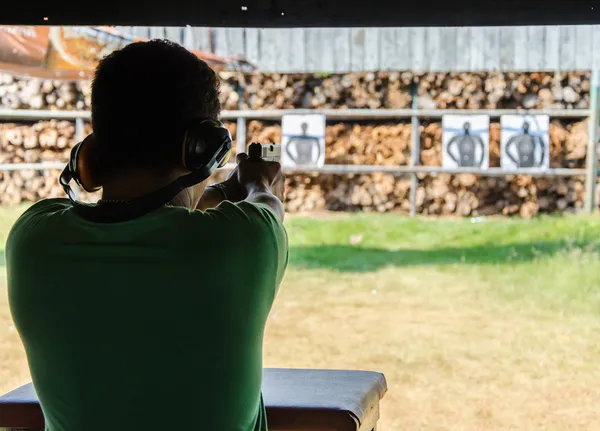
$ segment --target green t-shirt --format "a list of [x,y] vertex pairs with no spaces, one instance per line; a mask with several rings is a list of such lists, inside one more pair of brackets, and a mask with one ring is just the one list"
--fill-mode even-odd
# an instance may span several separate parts
[[112,224],[99,224],[80,219],[67,199],[50,199],[36,203],[21,216],[11,230],[6,247],[9,301],[15,324],[23,342],[33,380],[46,420],[46,430],[90,431],[171,429],[176,430],[246,431],[266,430],[266,418],[261,393],[263,335],[266,321],[288,260],[287,235],[281,222],[271,209],[261,204],[224,202],[216,208],[204,212],[166,206],[135,220]]

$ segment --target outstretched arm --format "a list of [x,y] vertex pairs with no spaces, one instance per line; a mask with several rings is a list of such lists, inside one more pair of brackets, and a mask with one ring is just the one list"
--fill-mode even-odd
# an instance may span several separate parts
[[204,192],[196,208],[196,209],[204,211],[208,209],[217,207],[222,201],[226,200],[225,194],[215,188],[211,187],[207,187]]
[[[282,201],[285,178],[278,162],[251,161],[245,161],[246,154],[238,155],[238,163],[245,163],[242,167],[243,172],[240,174],[237,167],[226,181],[209,186],[205,190],[196,208],[203,211],[217,207],[222,201],[239,202],[245,200],[249,202],[264,204],[273,210],[279,219],[283,221],[285,212]],[[240,184],[238,177],[241,175],[244,183]],[[262,165],[253,166],[258,163]],[[263,171],[257,174],[256,171]]]
[[238,164],[238,183],[246,189],[247,193],[246,201],[265,205],[271,208],[280,220],[283,221],[285,212],[282,202],[284,198],[285,177],[278,162],[267,162],[261,159],[251,159],[245,154],[238,154],[237,158]]
[[247,196],[247,191],[238,183],[238,167],[236,166],[228,175],[226,180],[220,183],[213,184],[205,188],[204,192],[201,197],[196,207],[196,209],[204,211],[218,206],[222,201],[238,202],[244,200]]
[[264,183],[248,184],[248,196],[245,200],[249,202],[263,204],[269,207],[274,211],[278,218],[282,221],[284,220],[285,211],[282,202],[276,197],[268,186]]

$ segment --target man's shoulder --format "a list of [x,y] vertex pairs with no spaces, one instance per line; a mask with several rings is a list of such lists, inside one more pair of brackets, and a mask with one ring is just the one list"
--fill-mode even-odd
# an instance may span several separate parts
[[215,220],[219,220],[228,224],[233,228],[248,229],[252,232],[264,232],[264,230],[277,231],[285,231],[283,224],[273,209],[267,205],[245,201],[234,203],[225,201],[215,208],[207,210],[204,214]]
[[67,209],[72,208],[72,204],[70,200],[66,198],[46,198],[48,199],[43,199],[34,203],[24,212],[22,216],[34,214],[38,214],[60,211]]
[[232,236],[234,241],[238,243],[243,242],[252,242],[254,246],[259,246],[265,242],[274,242],[287,244],[287,233],[282,222],[273,209],[265,204],[243,201],[235,203],[225,201],[215,208],[207,210],[204,214],[213,219],[218,223],[227,228],[228,234]]
[[272,209],[267,205],[260,203],[255,203],[246,201],[242,201],[234,203],[229,201],[224,201],[215,208],[210,209],[204,212],[206,214],[212,217],[224,216],[232,220],[238,219],[240,221],[250,222],[263,221],[273,221],[272,218],[281,224],[273,209]]
[[72,208],[72,205],[68,199],[60,198],[54,198],[50,199],[44,199],[35,203],[25,210],[19,217],[14,224],[12,230],[17,229],[24,225],[37,225],[44,219],[63,212]]
[[7,239],[6,248],[10,249],[23,242],[27,239],[38,235],[41,230],[47,229],[46,221],[56,215],[63,213],[72,207],[69,199],[57,198],[52,199],[46,199],[36,202],[28,208],[20,215],[11,228]]

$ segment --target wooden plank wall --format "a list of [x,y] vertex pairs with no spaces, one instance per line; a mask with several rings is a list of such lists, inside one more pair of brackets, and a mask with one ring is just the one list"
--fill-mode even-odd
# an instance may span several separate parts
[[390,70],[441,71],[535,71],[588,70],[600,67],[600,25],[576,26],[480,27],[406,28],[317,28],[269,29],[150,27],[121,28],[142,37],[167,38],[193,49],[199,49],[226,56],[242,55],[265,72],[336,72]]

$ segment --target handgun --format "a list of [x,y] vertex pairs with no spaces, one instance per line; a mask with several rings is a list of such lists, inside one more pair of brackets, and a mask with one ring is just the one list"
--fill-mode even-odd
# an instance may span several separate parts
[[248,152],[249,158],[254,159],[261,158],[265,161],[272,161],[279,162],[281,158],[281,145],[273,144],[269,144],[251,143],[249,147]]

